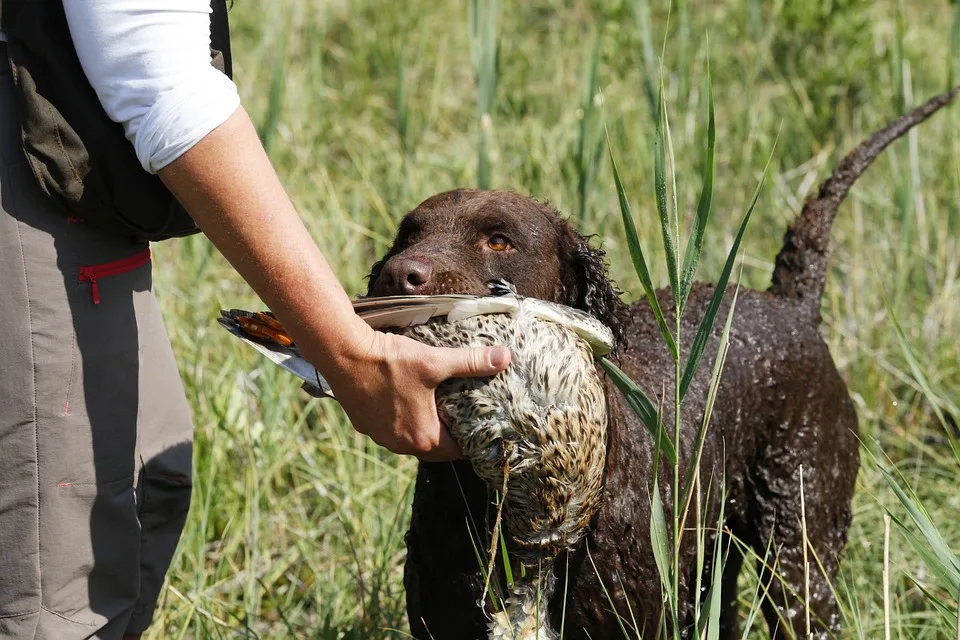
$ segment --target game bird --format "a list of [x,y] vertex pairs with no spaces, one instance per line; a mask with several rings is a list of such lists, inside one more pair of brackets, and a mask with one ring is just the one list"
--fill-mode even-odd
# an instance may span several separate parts
[[[450,379],[437,388],[437,407],[441,419],[480,478],[499,496],[498,519],[495,523],[485,575],[492,576],[500,521],[512,554],[523,564],[522,576],[510,588],[495,582],[489,587],[501,600],[489,628],[489,637],[541,640],[556,638],[546,619],[546,605],[557,581],[552,561],[562,552],[571,550],[583,536],[600,504],[606,452],[606,399],[594,361],[614,349],[613,331],[586,312],[551,302],[518,296],[509,282],[490,282],[491,296],[447,295],[369,297],[354,302],[355,311],[373,328],[399,333],[429,345],[441,347],[482,347],[502,344],[509,347],[513,356],[509,368],[493,377]],[[303,381],[303,389],[316,397],[334,397],[329,386],[317,370],[300,356],[296,346],[270,312],[222,311],[219,322],[234,335]]]

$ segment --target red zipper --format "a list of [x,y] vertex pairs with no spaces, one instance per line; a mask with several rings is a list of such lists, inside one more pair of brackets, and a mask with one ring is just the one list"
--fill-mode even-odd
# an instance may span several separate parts
[[100,278],[117,275],[131,271],[147,264],[151,258],[150,248],[148,247],[138,253],[126,258],[96,265],[80,266],[79,271],[79,282],[90,282],[94,305],[100,303],[98,280]]

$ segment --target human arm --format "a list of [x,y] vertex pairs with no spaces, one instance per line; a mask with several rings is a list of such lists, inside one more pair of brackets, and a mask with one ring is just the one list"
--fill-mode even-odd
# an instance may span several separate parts
[[435,349],[400,336],[373,331],[353,312],[351,302],[290,203],[272,168],[246,113],[241,109],[172,164],[158,173],[216,246],[276,314],[304,354],[325,376],[356,428],[396,453],[411,453],[430,460],[458,458],[459,449],[439,423],[434,400],[434,387],[447,378],[465,375],[491,375],[505,367],[509,360],[507,349]]

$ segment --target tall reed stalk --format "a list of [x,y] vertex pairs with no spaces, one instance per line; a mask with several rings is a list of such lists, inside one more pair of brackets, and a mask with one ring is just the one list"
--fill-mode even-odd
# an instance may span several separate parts
[[[612,362],[604,360],[601,365],[625,395],[629,404],[648,428],[658,445],[655,456],[650,527],[655,560],[660,576],[669,615],[664,627],[665,637],[681,638],[684,621],[680,619],[680,553],[686,521],[693,503],[696,507],[694,517],[701,552],[707,537],[701,525],[699,460],[725,358],[736,299],[729,311],[711,379],[707,409],[697,433],[692,450],[678,452],[675,444],[682,441],[682,405],[699,365],[722,303],[744,234],[769,170],[772,153],[746,210],[706,311],[688,348],[684,349],[681,322],[699,263],[706,227],[712,207],[714,182],[716,127],[711,75],[708,61],[705,78],[707,101],[707,140],[703,155],[704,177],[692,230],[681,259],[679,246],[680,228],[673,143],[661,76],[657,97],[654,127],[654,191],[674,311],[672,332],[653,287],[636,226],[612,151],[610,157],[628,248],[645,296],[654,313],[665,346],[674,361],[672,441],[653,401]],[[719,574],[714,573],[706,612],[696,611],[710,637],[717,637],[719,612],[711,609],[720,603]],[[661,499],[659,458],[661,454],[670,466],[673,498],[669,521]],[[719,534],[713,549],[712,566],[723,565]],[[718,533],[723,523],[722,514],[717,526]],[[723,492],[722,485],[711,489]]]
[[489,189],[492,183],[490,150],[493,134],[493,119],[492,112],[499,76],[499,37],[498,32],[499,0],[469,0],[469,13],[470,52],[477,80],[477,113],[479,128],[477,171],[477,186],[481,189]]

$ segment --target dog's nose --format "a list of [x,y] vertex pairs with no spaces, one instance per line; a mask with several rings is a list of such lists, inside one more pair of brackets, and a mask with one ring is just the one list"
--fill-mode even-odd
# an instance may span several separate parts
[[392,258],[385,266],[381,276],[384,281],[384,293],[388,295],[414,295],[422,293],[432,276],[433,270],[432,266],[425,261],[414,258]]

